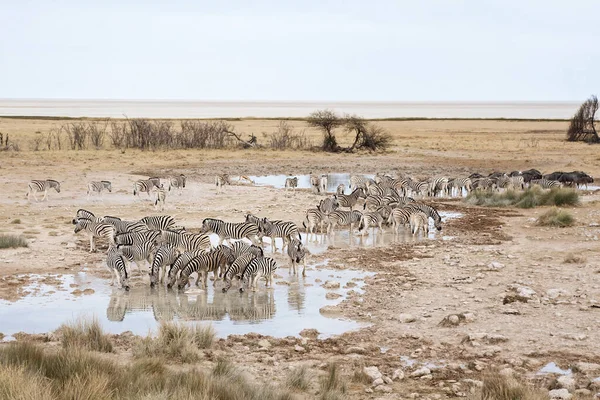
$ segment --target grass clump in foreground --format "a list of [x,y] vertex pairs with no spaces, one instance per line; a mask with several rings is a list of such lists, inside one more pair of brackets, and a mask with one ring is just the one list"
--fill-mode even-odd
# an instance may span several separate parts
[[64,324],[59,327],[57,332],[61,337],[62,346],[66,349],[77,347],[90,350],[109,353],[113,351],[113,346],[111,341],[109,335],[105,334],[98,320],[94,319],[91,320],[81,319],[73,322]]
[[501,193],[488,191],[474,190],[466,197],[465,201],[470,204],[489,207],[500,207],[515,206],[521,208],[533,208],[539,206],[563,206],[568,205],[573,206],[579,204],[579,195],[575,190],[566,188],[555,188],[545,191],[539,187],[535,187],[520,191],[508,190]]
[[571,226],[575,223],[575,218],[567,211],[556,208],[552,208],[543,214],[539,216],[536,222],[538,226],[566,227]]
[[0,399],[33,400],[119,400],[123,399],[132,400],[166,399],[175,400],[207,399],[216,400],[288,400],[292,398],[289,392],[266,385],[259,386],[250,382],[240,373],[231,368],[222,376],[210,375],[196,369],[181,371],[172,370],[164,364],[164,360],[155,358],[138,360],[132,363],[124,364],[101,355],[78,348],[62,349],[55,351],[45,351],[32,342],[15,342],[0,348]]
[[210,348],[215,338],[215,332],[211,325],[205,326],[196,325],[190,326],[169,322],[160,325],[157,337],[155,338],[149,336],[141,339],[134,345],[133,354],[134,358],[155,357],[163,357],[175,361],[179,361],[185,363],[191,363],[199,360],[200,356],[197,350]]
[[327,373],[321,380],[321,400],[336,400],[345,398],[345,394],[347,389],[346,383],[343,379],[340,374],[339,367],[334,363],[330,363],[327,368]]
[[14,224],[21,224],[21,220],[17,218],[18,219],[14,219],[9,223]]
[[28,243],[26,239],[21,236],[13,235],[0,234],[0,249],[13,248],[24,247],[28,247]]
[[548,400],[548,392],[544,390],[531,387],[512,378],[508,378],[495,372],[486,374],[483,380],[483,385],[477,393],[468,397],[469,400]]
[[286,386],[293,390],[299,390],[304,391],[308,390],[310,385],[311,377],[309,370],[306,366],[301,366],[290,370],[286,377]]

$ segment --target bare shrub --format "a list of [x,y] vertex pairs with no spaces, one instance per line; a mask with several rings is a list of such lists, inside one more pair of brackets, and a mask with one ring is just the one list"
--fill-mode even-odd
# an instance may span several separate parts
[[62,125],[65,131],[70,145],[71,150],[82,150],[87,148],[87,142],[88,132],[86,124],[81,122]]
[[269,142],[269,147],[274,150],[297,149],[306,149],[311,147],[311,143],[306,135],[304,130],[296,134],[294,128],[285,121],[280,121],[277,130],[269,134],[263,133]]
[[31,148],[34,151],[39,151],[43,140],[43,137],[40,135],[36,135],[36,136],[33,140]]
[[99,149],[103,147],[104,140],[106,135],[106,131],[109,123],[108,119],[102,122],[88,122],[88,132],[89,138],[91,142],[95,149]]
[[567,134],[567,141],[583,141],[591,143],[596,143],[600,142],[600,139],[596,131],[594,122],[596,113],[599,107],[597,96],[592,96],[582,104],[576,113],[571,119]]
[[388,148],[391,143],[391,137],[387,131],[377,125],[371,124],[366,121],[361,117],[354,115],[347,115],[344,119],[345,130],[355,134],[355,139],[352,145],[346,151],[351,152],[357,149],[365,149],[371,151],[384,150]]
[[109,135],[111,142],[112,146],[118,149],[122,148],[126,142],[126,124],[113,121],[110,125],[111,125],[111,131]]
[[311,126],[320,129],[323,134],[322,150],[329,152],[339,152],[341,149],[337,142],[334,132],[335,129],[343,125],[343,121],[333,110],[317,110],[309,115],[306,122]]
[[203,148],[217,149],[224,148],[232,144],[232,139],[231,135],[233,131],[233,127],[228,124],[224,121],[209,121],[187,120],[181,122],[181,132],[178,138],[177,145],[182,148]]

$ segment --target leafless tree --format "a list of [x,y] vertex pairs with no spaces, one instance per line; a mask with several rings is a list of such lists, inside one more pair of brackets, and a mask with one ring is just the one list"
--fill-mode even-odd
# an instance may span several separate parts
[[361,117],[354,115],[347,115],[344,119],[344,125],[347,132],[351,132],[355,134],[355,139],[352,145],[345,150],[349,152],[352,152],[359,149],[365,149],[370,151],[385,150],[391,143],[391,136],[382,128],[366,121]]
[[81,150],[87,148],[87,142],[88,132],[87,127],[84,123],[78,122],[64,125],[63,127],[67,135],[72,150]]
[[593,95],[582,104],[576,113],[571,119],[567,134],[567,141],[583,141],[591,143],[596,143],[600,142],[600,139],[597,133],[594,125],[595,119],[595,115],[598,109],[599,105],[597,97]]
[[342,150],[338,144],[335,135],[334,130],[342,125],[344,121],[332,110],[317,110],[309,115],[306,122],[311,126],[320,129],[323,134],[323,139],[322,150],[329,152],[338,152]]
[[93,146],[98,149],[102,148],[106,134],[106,132],[109,122],[108,118],[104,121],[100,122],[88,122],[88,134],[91,142]]
[[111,124],[111,132],[109,135],[112,144],[114,148],[120,149],[125,144],[126,134],[126,124],[113,121]]

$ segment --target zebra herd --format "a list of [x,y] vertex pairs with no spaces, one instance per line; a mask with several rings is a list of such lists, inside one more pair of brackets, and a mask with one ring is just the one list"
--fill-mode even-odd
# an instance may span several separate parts
[[[117,284],[129,291],[130,263],[136,264],[138,271],[144,276],[143,269],[149,273],[151,288],[166,281],[167,288],[177,287],[180,291],[186,288],[192,274],[197,274],[195,286],[207,287],[208,274],[213,272],[213,287],[219,279],[224,281],[223,292],[227,292],[234,281],[238,281],[241,293],[248,287],[253,291],[257,291],[257,281],[262,278],[271,287],[277,264],[274,259],[263,255],[263,237],[271,237],[272,252],[276,251],[276,238],[283,239],[282,253],[286,248],[291,262],[290,271],[296,274],[296,264],[303,263],[303,277],[306,269],[305,258],[307,252],[301,241],[301,235],[293,222],[275,221],[248,214],[245,221],[240,223],[230,223],[214,218],[205,218],[198,233],[187,232],[185,228],[176,226],[172,216],[149,216],[136,221],[127,221],[111,216],[97,217],[89,211],[80,208],[72,222],[75,226],[74,233],[85,232],[90,239],[90,253],[96,250],[95,239],[104,238],[108,243],[106,264],[111,273],[111,285]],[[213,247],[208,234],[217,234],[220,243]]]

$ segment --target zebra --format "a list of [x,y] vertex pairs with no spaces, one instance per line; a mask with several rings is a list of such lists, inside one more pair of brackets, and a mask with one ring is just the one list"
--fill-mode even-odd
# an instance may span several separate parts
[[210,252],[195,257],[182,268],[178,282],[178,290],[181,291],[186,287],[189,282],[189,277],[192,273],[197,272],[199,276],[202,275],[203,283],[203,287],[207,288],[207,278],[208,272],[213,272],[214,276],[213,286],[216,285],[218,271],[227,265],[227,258],[224,252],[217,249],[215,249]]
[[188,263],[195,257],[199,256],[207,252],[203,250],[194,250],[190,251],[181,252],[172,263],[167,275],[167,288],[171,288],[175,283],[178,277],[178,274],[182,269]]
[[209,249],[211,246],[210,238],[206,234],[180,233],[163,229],[160,234],[160,243],[164,244],[167,243],[177,248],[181,251],[188,251]]
[[179,255],[179,251],[174,247],[167,244],[163,244],[157,248],[152,262],[150,276],[150,287],[154,287],[158,281],[162,283],[166,274],[166,267],[173,264]]
[[115,245],[114,239],[115,235],[115,230],[113,226],[109,224],[103,222],[99,222],[84,218],[79,218],[72,221],[75,225],[74,232],[77,233],[83,230],[87,233],[90,239],[90,252],[96,252],[94,238],[99,237],[97,238],[103,237],[107,239],[110,245]]
[[342,184],[339,184],[336,189],[336,194],[345,194],[345,186],[342,182]]
[[297,177],[293,177],[293,178],[288,177],[285,181],[285,186],[286,192],[288,189],[292,189],[294,192],[298,185],[298,179]]
[[160,184],[160,178],[156,177],[153,177],[146,180],[139,180],[134,183],[133,189],[133,193],[134,197],[145,191],[150,197],[150,191],[155,187],[159,188]]
[[314,193],[320,193],[320,180],[319,176],[311,174],[310,172],[310,185]]
[[362,215],[359,211],[355,210],[351,211],[340,211],[333,211],[328,217],[329,222],[328,223],[327,234],[330,234],[333,229],[337,226],[343,226],[350,225],[350,230],[351,232],[354,223],[360,222]]
[[116,235],[124,233],[133,232],[141,232],[147,230],[147,226],[139,221],[124,221],[117,217],[108,216],[104,216],[101,220],[106,223],[110,224],[114,226]]
[[128,291],[130,288],[128,280],[128,276],[126,267],[126,263],[122,255],[117,249],[116,246],[111,245],[109,248],[106,261],[108,269],[111,271],[111,286],[113,286],[115,281],[119,281],[122,288]]
[[354,190],[355,189],[360,188],[367,189],[371,182],[375,182],[373,180],[362,175],[353,175],[350,177],[349,188]]
[[478,178],[472,179],[473,187],[473,189],[478,190],[486,190],[493,191],[496,187],[496,181],[493,179],[485,177],[480,177],[482,178]]
[[305,219],[303,222],[303,226],[306,232],[309,236],[314,233],[316,234],[316,229],[317,225],[321,225],[321,230],[323,230],[323,225],[328,222],[328,215],[316,208],[311,208],[306,211]]
[[551,180],[544,178],[540,178],[542,179],[535,179],[530,181],[529,186],[532,187],[536,185],[540,186],[543,189],[549,189],[563,186],[561,182],[555,180]]
[[285,222],[275,223],[269,220],[265,217],[262,221],[264,229],[264,235],[270,237],[271,241],[272,252],[275,252],[277,249],[275,239],[278,238],[282,238],[283,243],[282,248],[282,252],[293,238],[297,238],[301,241],[301,235],[295,223],[291,222]]
[[363,210],[373,210],[380,206],[386,204],[388,204],[392,201],[386,201],[384,196],[382,195],[368,195],[365,200],[364,204],[363,205]]
[[431,197],[436,197],[439,193],[439,197],[446,197],[448,190],[448,178],[444,177],[439,177],[435,178],[432,178],[429,183],[428,194]]
[[320,201],[317,207],[317,209],[326,215],[327,215],[336,210],[339,208],[340,204],[336,196],[332,196],[334,197],[329,197]]
[[397,208],[393,209],[389,216],[387,220],[388,225],[392,223],[394,233],[397,234],[399,230],[400,226],[403,226],[409,223],[409,219],[412,212],[413,211],[409,209],[403,208]]
[[256,258],[249,263],[242,273],[241,278],[243,284],[238,291],[243,292],[244,290],[243,285],[247,282],[252,291],[256,291],[257,290],[256,286],[258,279],[263,278],[266,280],[266,288],[270,285],[272,286],[274,273],[277,268],[276,262],[271,258]]
[[289,244],[287,249],[287,253],[291,261],[291,269],[294,275],[297,275],[296,264],[303,263],[303,267],[302,276],[306,276],[305,272],[306,268],[306,254],[307,252],[302,243],[302,242],[296,239],[292,239],[292,240]]
[[369,212],[363,213],[360,221],[359,230],[363,236],[367,233],[369,227],[373,227],[373,231],[378,226],[379,232],[383,233],[383,229],[382,225],[384,221],[384,218],[381,213],[376,211],[374,212]]
[[[245,218],[247,223],[251,223],[256,224],[259,230],[258,238],[262,247],[263,243],[263,238],[265,235],[264,219],[254,215],[250,213],[248,213]],[[275,224],[278,224],[284,222],[281,220],[271,220],[269,221]]]
[[132,245],[147,242],[155,243],[160,235],[160,231],[144,230],[146,231],[128,232],[116,234],[115,239],[115,243],[118,245]]
[[28,187],[28,191],[26,197],[29,201],[29,196],[32,195],[37,203],[38,199],[36,194],[40,192],[44,192],[44,197],[43,195],[42,201],[47,200],[48,190],[54,188],[58,194],[61,191],[60,186],[60,182],[53,180],[48,180],[33,180],[29,183]]
[[162,183],[158,189],[156,189],[156,199],[154,205],[155,205],[155,209],[158,209],[160,206],[160,211],[163,211],[164,209],[166,197],[166,192],[163,185]]
[[517,189],[524,190],[525,186],[524,176],[512,176],[510,177],[511,183],[511,185],[513,189]]
[[438,231],[442,231],[442,220],[439,214],[436,209],[426,204],[420,203],[414,202],[416,203],[410,203],[404,206],[404,209],[414,210],[416,211],[420,211],[426,214],[430,218],[434,221],[434,226]]
[[426,181],[422,181],[410,180],[408,183],[408,188],[413,195],[419,195],[424,196],[428,192],[430,184]]
[[186,177],[183,173],[178,176],[174,176],[170,178],[169,187],[168,191],[171,191],[171,189],[179,189],[179,194],[181,194],[186,185]]
[[222,244],[224,240],[240,239],[246,238],[255,244],[258,243],[259,231],[259,227],[254,223],[249,222],[233,223],[226,222],[222,220],[210,218],[207,218],[203,220],[200,232],[202,234],[213,232],[219,236],[219,244]]
[[166,215],[161,216],[148,216],[143,218],[138,221],[146,225],[148,229],[153,230],[169,230],[175,225],[175,221],[173,217]]
[[258,257],[254,253],[248,252],[237,257],[233,263],[226,270],[223,278],[225,285],[222,289],[223,293],[227,292],[231,286],[232,280],[236,278],[241,281],[241,276],[244,270],[251,261]]
[[76,218],[72,220],[74,221],[71,223],[76,224],[76,219],[83,218],[88,219],[93,221],[100,222],[102,221],[102,218],[99,218],[94,215],[94,213],[84,209],[79,209],[76,213]]
[[413,236],[417,234],[419,230],[423,230],[425,236],[429,230],[428,217],[424,212],[418,211],[411,213],[409,220],[410,229]]
[[234,243],[231,248],[233,257],[235,260],[242,255],[247,253],[251,253],[258,257],[264,257],[264,252],[262,248],[258,246],[254,245],[250,245],[242,241],[238,241]]
[[350,195],[338,194],[334,195],[338,202],[340,207],[349,207],[351,212],[356,204],[359,198],[365,198],[367,197],[363,189],[359,187],[353,190],[353,191]]
[[215,180],[215,184],[217,188],[217,193],[221,193],[223,192],[223,188],[225,184],[231,185],[230,181],[229,176],[228,174],[219,174],[221,175],[216,175]]
[[152,263],[151,258],[154,252],[155,248],[154,242],[144,241],[129,245],[122,245],[124,244],[117,245],[117,248],[128,262],[135,263],[137,267],[139,272],[143,275],[141,266],[138,262],[146,260],[150,267]]
[[328,178],[327,175],[324,174],[320,176],[319,181],[319,192],[325,194],[327,193],[328,182]]
[[95,192],[102,196],[102,191],[106,189],[109,193],[112,192],[112,188],[111,183],[110,181],[106,181],[102,180],[104,181],[93,181],[88,184],[87,197],[88,201],[89,199],[91,194]]
[[454,196],[456,192],[456,196],[462,196],[462,190],[464,189],[468,194],[473,188],[472,180],[468,177],[458,177],[449,182],[450,196]]

